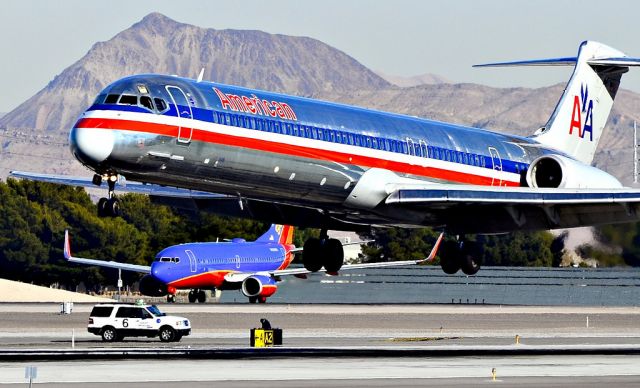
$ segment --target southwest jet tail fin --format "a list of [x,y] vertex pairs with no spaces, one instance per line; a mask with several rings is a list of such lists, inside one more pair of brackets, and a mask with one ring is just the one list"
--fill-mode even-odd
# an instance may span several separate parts
[[294,227],[289,225],[272,224],[269,230],[261,236],[255,240],[256,242],[288,244],[292,244],[293,240],[293,233]]
[[618,90],[622,75],[627,72],[630,66],[640,66],[640,58],[632,58],[617,50],[597,42],[587,41],[581,43],[577,57],[571,57],[483,64],[476,67],[539,66],[575,65],[573,73],[562,95],[546,125],[535,133],[533,137],[536,141],[565,153],[587,164],[591,164]]

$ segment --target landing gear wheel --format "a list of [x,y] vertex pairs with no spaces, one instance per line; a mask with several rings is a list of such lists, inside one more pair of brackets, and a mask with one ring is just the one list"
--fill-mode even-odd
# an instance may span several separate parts
[[473,255],[479,251],[475,247],[476,242],[464,241],[462,243],[459,259],[460,265],[462,272],[468,275],[474,275],[480,270],[481,264],[479,260],[473,256]]
[[200,303],[205,303],[206,299],[206,294],[204,290],[199,290],[197,293],[197,301]]
[[441,247],[440,256],[440,264],[443,271],[447,274],[454,274],[460,270],[460,260],[458,259],[460,251],[458,242],[452,241],[445,241]]
[[169,342],[173,341],[176,337],[176,331],[172,328],[168,326],[163,326],[160,330],[159,337],[162,342]]
[[305,269],[311,272],[315,272],[319,271],[322,267],[322,258],[323,252],[322,245],[319,239],[315,238],[309,238],[305,243],[303,249],[303,261]]
[[120,216],[120,206],[119,201],[116,197],[112,197],[107,200],[105,207],[105,210],[108,216],[111,217],[116,217]]
[[461,271],[467,275],[474,275],[479,271],[481,266],[480,265],[478,261],[473,257],[469,255],[465,255],[461,257]]
[[188,295],[188,299],[189,303],[195,303],[197,298],[196,297],[196,290],[190,290],[190,291]]
[[176,302],[176,298],[175,294],[168,294],[167,297],[167,303],[174,303]]
[[258,303],[262,304],[266,303],[267,299],[266,297],[258,297]]
[[249,303],[253,304],[257,302],[258,298],[254,296],[250,297],[249,298]]
[[97,211],[98,217],[102,218],[107,216],[106,206],[108,199],[103,197],[101,198],[100,198],[97,204]]
[[331,238],[326,240],[322,247],[323,256],[325,261],[324,266],[327,272],[332,273],[337,273],[343,265],[344,259],[344,252],[343,247],[340,241],[336,239]]
[[106,342],[111,342],[118,341],[119,336],[117,332],[114,327],[108,326],[102,329],[102,340]]

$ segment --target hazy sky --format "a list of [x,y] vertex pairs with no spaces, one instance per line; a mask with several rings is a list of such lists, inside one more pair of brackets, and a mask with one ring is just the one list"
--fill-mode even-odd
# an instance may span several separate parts
[[[580,42],[587,39],[600,41],[619,49],[631,56],[640,56],[640,2],[629,0],[541,0],[537,1],[479,0],[422,1],[400,0],[375,1],[337,0],[307,1],[298,0],[240,1],[170,0],[139,1],[121,0],[98,1],[84,0],[1,0],[0,5],[0,112],[9,111],[41,89],[60,72],[86,54],[95,42],[108,40],[152,11],[158,11],[178,21],[215,29],[254,29],[268,32],[316,38],[349,54],[369,68],[391,74],[407,76],[428,73],[439,74],[454,82],[470,82],[504,87],[519,86],[536,87],[566,81],[570,71],[564,68],[471,69],[471,65],[484,62],[575,55]],[[633,69],[623,80],[623,87],[640,92],[640,69]]]

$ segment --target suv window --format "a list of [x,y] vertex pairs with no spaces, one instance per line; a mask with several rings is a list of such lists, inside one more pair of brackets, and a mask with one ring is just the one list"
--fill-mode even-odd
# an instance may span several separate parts
[[113,307],[107,306],[95,306],[92,310],[90,314],[91,317],[108,317],[112,314]]
[[143,314],[142,313],[142,309],[137,307],[126,307],[122,306],[124,307],[120,307],[116,314],[117,319],[118,318],[141,318]]

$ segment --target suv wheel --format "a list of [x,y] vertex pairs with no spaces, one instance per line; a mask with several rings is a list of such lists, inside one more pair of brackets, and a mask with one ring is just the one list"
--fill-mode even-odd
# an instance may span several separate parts
[[108,326],[102,329],[102,337],[103,341],[108,342],[113,342],[118,340],[118,334],[114,327]]
[[159,337],[162,342],[170,342],[175,340],[176,336],[176,331],[172,328],[168,326],[164,326],[160,329],[159,336]]

